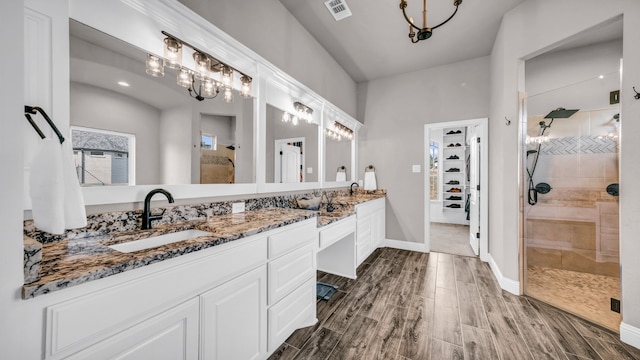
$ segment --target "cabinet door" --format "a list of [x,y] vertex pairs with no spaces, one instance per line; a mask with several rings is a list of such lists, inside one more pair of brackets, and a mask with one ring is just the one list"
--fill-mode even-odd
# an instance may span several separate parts
[[371,237],[372,239],[372,243],[371,250],[375,250],[375,248],[381,247],[386,236],[385,231],[385,208],[376,211],[372,216],[372,233]]
[[112,337],[102,341],[86,349],[67,358],[68,359],[111,359],[134,360],[142,359],[173,360],[179,359],[192,360],[198,359],[198,351],[199,303],[197,297],[158,315],[142,322]]
[[201,339],[202,359],[232,360],[242,360],[257,359],[263,357],[266,352],[266,266],[262,266],[201,295]]
[[371,252],[371,230],[372,228],[371,223],[372,217],[370,213],[369,215],[358,217],[357,222],[357,247],[356,251],[357,255],[357,265],[361,264]]

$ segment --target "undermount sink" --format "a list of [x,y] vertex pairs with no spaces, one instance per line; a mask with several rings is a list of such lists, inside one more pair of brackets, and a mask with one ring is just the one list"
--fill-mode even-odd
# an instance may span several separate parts
[[214,233],[193,229],[181,231],[133,241],[118,244],[109,246],[108,247],[119,252],[128,253],[160,246],[182,241],[199,237],[211,235]]

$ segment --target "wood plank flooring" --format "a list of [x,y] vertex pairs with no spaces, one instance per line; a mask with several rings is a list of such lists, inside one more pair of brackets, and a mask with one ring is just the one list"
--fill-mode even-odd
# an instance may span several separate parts
[[317,304],[318,323],[314,326],[298,330],[275,351],[269,359],[350,359],[434,360],[457,359],[498,359],[502,360],[545,359],[583,360],[588,359],[640,359],[640,350],[620,342],[618,334],[531,298],[516,296],[501,290],[488,266],[476,258],[436,253],[421,253],[385,248],[376,250],[358,269],[358,279],[354,280],[319,272],[317,280],[339,286],[339,290],[329,301],[319,300]]

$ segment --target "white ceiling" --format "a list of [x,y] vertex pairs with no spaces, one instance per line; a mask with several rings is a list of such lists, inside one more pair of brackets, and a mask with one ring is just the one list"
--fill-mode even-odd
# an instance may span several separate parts
[[[324,4],[324,0],[279,0],[348,73],[357,82],[408,72],[445,64],[489,55],[499,28],[502,17],[506,12],[525,0],[464,0],[455,16],[450,22],[434,31],[430,39],[412,44],[407,36],[409,28],[399,7],[399,0],[345,0],[354,15],[336,22]],[[428,16],[427,23],[429,27],[434,26],[446,19],[455,9],[452,0],[428,0],[427,4]],[[407,13],[413,17],[417,25],[421,26],[422,0],[408,0]]]

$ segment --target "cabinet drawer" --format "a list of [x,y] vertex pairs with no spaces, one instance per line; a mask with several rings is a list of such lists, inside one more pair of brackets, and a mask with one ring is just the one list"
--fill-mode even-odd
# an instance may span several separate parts
[[268,300],[269,304],[274,304],[300,285],[310,277],[315,277],[316,266],[315,259],[314,245],[312,244],[290,253],[270,262],[268,266]]
[[326,229],[321,230],[319,236],[319,244],[320,250],[328,246],[350,234],[355,232],[355,216],[351,216],[334,224],[329,225]]
[[384,209],[385,207],[385,198],[380,198],[363,203],[356,206],[356,213],[359,221],[361,217],[365,217],[371,214],[377,210]]
[[316,281],[315,277],[309,279],[295,291],[287,296],[268,310],[268,352],[271,352],[279,346],[297,329],[304,326],[310,326],[315,322],[316,314]]
[[310,243],[316,243],[318,234],[317,225],[317,221],[315,218],[307,220],[299,226],[289,230],[274,234],[268,237],[268,242],[269,258],[273,259],[290,251],[304,246]]

